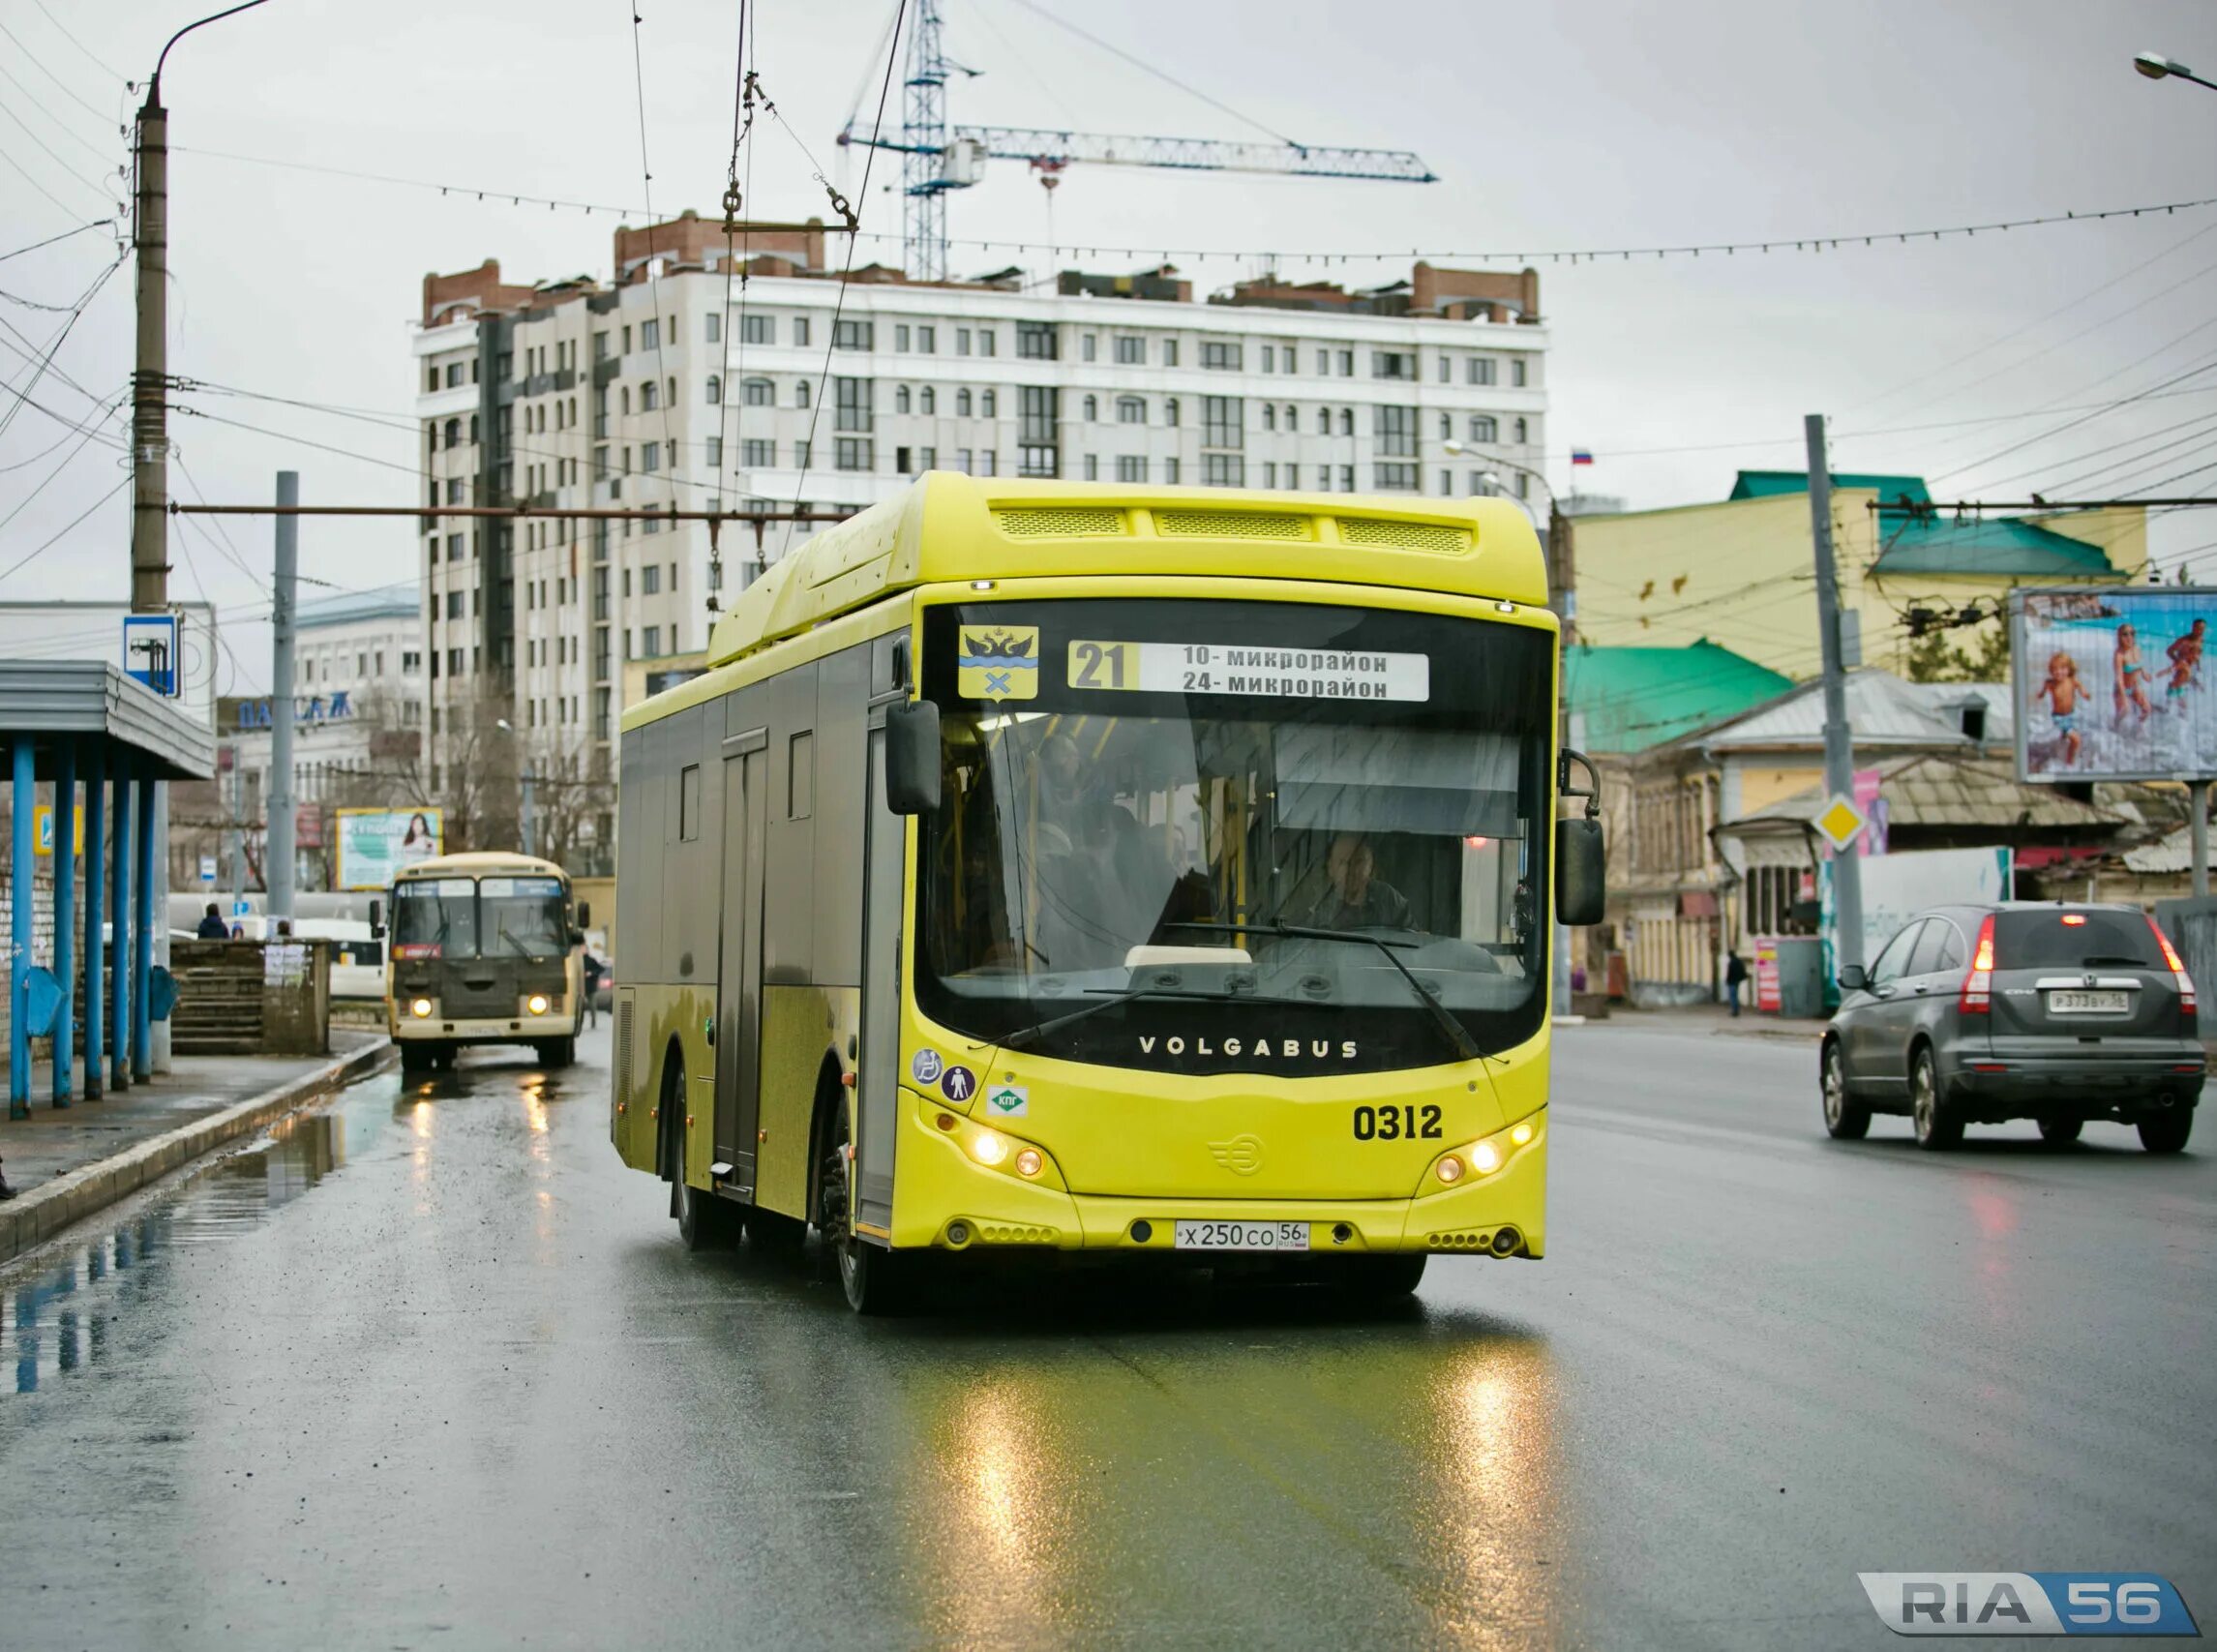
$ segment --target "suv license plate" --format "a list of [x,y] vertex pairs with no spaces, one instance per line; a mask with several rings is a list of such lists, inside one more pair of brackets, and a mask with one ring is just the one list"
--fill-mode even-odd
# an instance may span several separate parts
[[1309,1247],[1309,1230],[1306,1222],[1270,1222],[1179,1219],[1175,1224],[1175,1247],[1181,1249],[1306,1251]]
[[2129,1008],[2129,995],[2121,991],[2051,991],[2046,998],[2047,1008],[2052,1013],[2126,1013]]

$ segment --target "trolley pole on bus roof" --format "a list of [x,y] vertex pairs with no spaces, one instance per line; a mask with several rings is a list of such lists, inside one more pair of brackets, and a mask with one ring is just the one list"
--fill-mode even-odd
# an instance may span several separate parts
[[[1831,496],[1824,415],[1812,413],[1805,418],[1817,608],[1822,662],[1824,766],[1827,795],[1834,799],[1853,797],[1852,735],[1845,708],[1845,685],[1832,531]],[[1834,853],[1833,877],[1836,948],[1835,969],[1865,963],[1860,878],[1861,835]]]

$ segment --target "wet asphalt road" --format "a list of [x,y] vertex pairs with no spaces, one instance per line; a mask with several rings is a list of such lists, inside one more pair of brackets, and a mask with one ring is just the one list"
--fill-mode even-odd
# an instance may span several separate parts
[[679,1250],[659,1184],[620,1168],[605,1139],[605,1028],[579,1069],[554,1078],[492,1051],[434,1080],[374,1079],[269,1145],[118,1213],[0,1277],[0,1643],[29,1647],[1188,1645],[1891,1646],[1854,1581],[1857,1570],[2147,1569],[2168,1574],[2205,1621],[2217,1605],[2216,1143],[2159,1161],[2112,1126],[2057,1156],[2025,1128],[1976,1132],[1959,1155],[1920,1156],[1898,1120],[1852,1147],[1821,1137],[1809,1051],[1788,1045],[1593,1027],[1560,1039],[1549,1259],[1539,1265],[1437,1257],[1414,1307],[1360,1317],[1309,1301],[1145,1287],[987,1291],[925,1320],[860,1323],[812,1272]]

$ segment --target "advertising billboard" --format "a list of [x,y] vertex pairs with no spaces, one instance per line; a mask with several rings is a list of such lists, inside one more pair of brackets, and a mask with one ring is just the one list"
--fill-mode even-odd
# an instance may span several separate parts
[[377,890],[388,886],[400,869],[442,853],[443,834],[442,812],[436,807],[408,810],[341,809],[337,811],[337,887],[347,890]]
[[2026,782],[2125,781],[2217,777],[2217,663],[2206,659],[2217,616],[2217,589],[2147,586],[2062,590],[2022,590],[2012,594],[2011,618],[2018,778]]

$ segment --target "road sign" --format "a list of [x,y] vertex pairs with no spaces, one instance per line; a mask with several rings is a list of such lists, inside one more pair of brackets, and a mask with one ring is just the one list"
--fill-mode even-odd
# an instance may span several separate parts
[[1852,799],[1843,795],[1835,795],[1821,813],[1816,817],[1815,824],[1836,851],[1843,854],[1866,829],[1869,823]]
[[242,918],[251,915],[251,905],[249,901],[243,898],[235,898],[231,904],[231,916],[235,918]]
[[175,614],[136,614],[126,616],[123,622],[123,668],[126,674],[163,697],[175,698],[180,692],[180,618]]
[[[52,804],[34,804],[34,854],[44,856],[51,856],[54,849],[54,826]],[[83,853],[84,829],[84,814],[81,808],[73,813],[74,853],[81,856]]]
[[203,855],[198,858],[199,880],[205,885],[211,886],[217,881],[218,865],[216,856],[209,855]]

